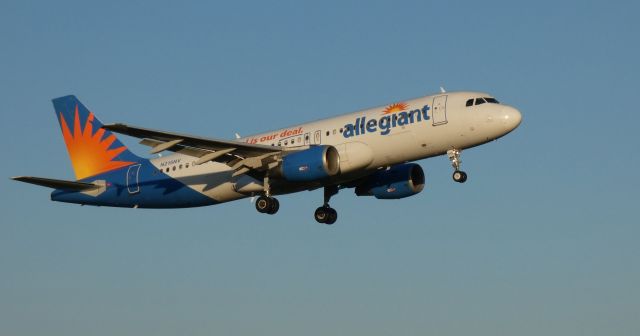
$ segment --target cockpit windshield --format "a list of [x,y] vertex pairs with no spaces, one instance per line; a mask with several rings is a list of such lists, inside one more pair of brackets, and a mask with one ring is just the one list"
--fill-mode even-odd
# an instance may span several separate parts
[[496,104],[500,104],[498,100],[494,98],[490,97],[480,97],[476,98],[472,98],[467,100],[466,102],[466,106],[468,107],[476,105],[480,105],[485,103]]

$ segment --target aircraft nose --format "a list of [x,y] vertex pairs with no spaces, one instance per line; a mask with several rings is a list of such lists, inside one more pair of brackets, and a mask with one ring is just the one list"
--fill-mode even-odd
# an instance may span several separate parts
[[502,122],[508,132],[511,131],[519,126],[522,120],[522,116],[520,112],[516,108],[509,106],[504,106],[502,112]]

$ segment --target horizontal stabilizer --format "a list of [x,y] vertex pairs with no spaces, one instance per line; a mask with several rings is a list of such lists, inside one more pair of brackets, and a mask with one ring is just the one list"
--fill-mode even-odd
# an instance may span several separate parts
[[41,186],[57,189],[63,189],[81,191],[87,191],[100,188],[103,186],[97,184],[80,182],[71,181],[37,177],[25,176],[19,176],[17,177],[12,177],[13,180],[24,182]]

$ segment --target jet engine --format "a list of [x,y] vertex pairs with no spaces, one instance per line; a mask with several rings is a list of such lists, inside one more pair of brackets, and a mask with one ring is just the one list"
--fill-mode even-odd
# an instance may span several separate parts
[[322,145],[324,146],[314,146],[308,149],[292,153],[287,155],[282,158],[282,162],[278,168],[278,172],[285,180],[295,182],[309,182],[336,175],[340,170],[340,158],[337,149],[332,146]]
[[402,164],[392,166],[387,169],[382,169],[377,171],[368,177],[360,184],[356,186],[355,190],[356,196],[373,196],[379,199],[399,199],[415,195],[424,189],[425,177],[424,173],[420,165],[412,163]]

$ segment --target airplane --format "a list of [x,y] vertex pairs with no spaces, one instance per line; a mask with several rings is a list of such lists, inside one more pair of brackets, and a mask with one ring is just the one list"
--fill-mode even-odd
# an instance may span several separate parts
[[[279,201],[273,196],[324,188],[323,204],[315,210],[314,217],[317,222],[331,225],[337,221],[337,211],[329,205],[330,198],[343,189],[352,188],[357,196],[372,196],[378,199],[400,199],[418,194],[425,188],[425,175],[421,166],[411,161],[443,155],[447,155],[454,170],[452,176],[454,182],[465,183],[468,174],[461,170],[461,151],[493,141],[511,132],[521,124],[522,115],[515,107],[503,104],[487,93],[475,92],[446,92],[442,89],[440,93],[307,123],[292,126],[233,140],[226,140],[151,129],[119,123],[105,125],[73,95],[52,99],[53,104],[76,177],[75,181],[27,176],[12,177],[15,180],[52,188],[51,200],[86,205],[137,208],[184,208],[211,205],[252,197],[258,212],[272,215],[279,211]],[[150,154],[160,155],[153,158],[143,158],[134,154],[118,139],[114,133],[140,138],[140,143],[150,147]],[[173,153],[162,156],[166,150]]]

